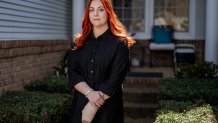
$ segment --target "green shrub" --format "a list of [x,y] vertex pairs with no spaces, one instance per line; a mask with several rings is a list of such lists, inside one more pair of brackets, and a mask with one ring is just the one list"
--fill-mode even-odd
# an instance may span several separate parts
[[217,120],[218,118],[218,105],[213,105],[212,107],[215,115]]
[[201,99],[206,100],[207,103],[213,104],[217,104],[218,102],[213,100],[218,100],[218,79],[205,79],[189,78],[191,79],[185,78],[187,79],[166,79],[161,81],[159,87],[159,98],[163,100],[165,99],[168,100],[178,100],[189,101],[187,100],[193,101]]
[[185,102],[167,101],[160,101],[160,106],[161,108],[156,112],[158,112],[157,115],[155,122],[156,123],[217,123],[217,121],[214,115],[212,108],[209,104],[197,105],[193,104],[190,102]]
[[65,54],[64,57],[57,66],[53,67],[55,69],[55,73],[57,77],[62,76],[66,76],[67,78],[68,74],[67,65],[67,61],[68,53],[72,50],[68,50]]
[[68,86],[68,82],[66,77],[64,76],[58,77],[54,76],[50,76],[43,80],[35,81],[31,83],[24,86],[25,89],[31,91],[39,91],[51,93],[65,93],[72,94],[72,89]]
[[191,108],[192,102],[190,101],[185,102],[183,101],[177,102],[179,101],[169,100],[163,100],[159,101],[159,108],[162,110],[157,111],[157,114],[168,113],[169,111],[178,112],[182,112],[188,110],[192,109]]
[[194,64],[184,63],[179,63],[177,64],[176,75],[177,78],[214,78],[217,72],[216,69],[215,65],[211,62],[207,62],[201,61]]
[[64,119],[65,115],[69,108],[72,100],[71,96],[67,94],[52,94],[46,93],[26,92],[10,92],[0,97],[0,122],[3,123],[57,123],[64,122]]

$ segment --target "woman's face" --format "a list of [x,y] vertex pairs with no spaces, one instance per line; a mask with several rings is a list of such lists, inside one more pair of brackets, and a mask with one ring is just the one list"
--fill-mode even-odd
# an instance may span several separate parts
[[92,0],[89,10],[89,18],[91,22],[94,27],[102,27],[107,25],[108,23],[107,24],[108,17],[107,13],[101,1],[102,0]]

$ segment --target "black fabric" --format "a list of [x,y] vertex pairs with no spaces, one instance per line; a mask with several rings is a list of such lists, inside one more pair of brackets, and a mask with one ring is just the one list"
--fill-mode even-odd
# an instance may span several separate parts
[[129,77],[163,77],[163,73],[159,72],[130,72],[126,75]]
[[[93,34],[93,33],[85,40],[85,44],[82,48],[78,50],[74,50],[70,51],[68,59],[68,64],[69,84],[71,87],[75,86],[79,82],[83,81],[87,82],[88,85],[95,90],[99,90],[111,97],[106,102],[97,113],[94,119],[93,123],[123,123],[123,109],[122,92],[122,88],[121,86],[126,74],[129,67],[129,52],[128,45],[123,41],[117,38],[111,33],[110,29],[109,29],[96,39]],[[83,94],[76,91],[74,97],[72,110],[73,114],[71,119],[71,123],[81,123],[81,112],[85,105],[88,101]]]

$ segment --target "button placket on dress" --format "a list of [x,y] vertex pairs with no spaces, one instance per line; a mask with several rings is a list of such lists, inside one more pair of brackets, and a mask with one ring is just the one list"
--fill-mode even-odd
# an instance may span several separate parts
[[98,39],[95,39],[94,42],[94,46],[92,50],[92,52],[90,58],[90,69],[91,79],[93,83],[94,81],[94,63],[95,61],[94,60],[95,56],[98,43]]

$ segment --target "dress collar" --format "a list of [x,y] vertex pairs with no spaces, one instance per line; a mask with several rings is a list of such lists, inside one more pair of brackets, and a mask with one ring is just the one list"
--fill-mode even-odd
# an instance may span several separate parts
[[93,30],[91,34],[91,39],[95,40],[103,38],[106,38],[111,35],[112,32],[111,31],[109,27],[106,31],[96,38],[94,35]]

